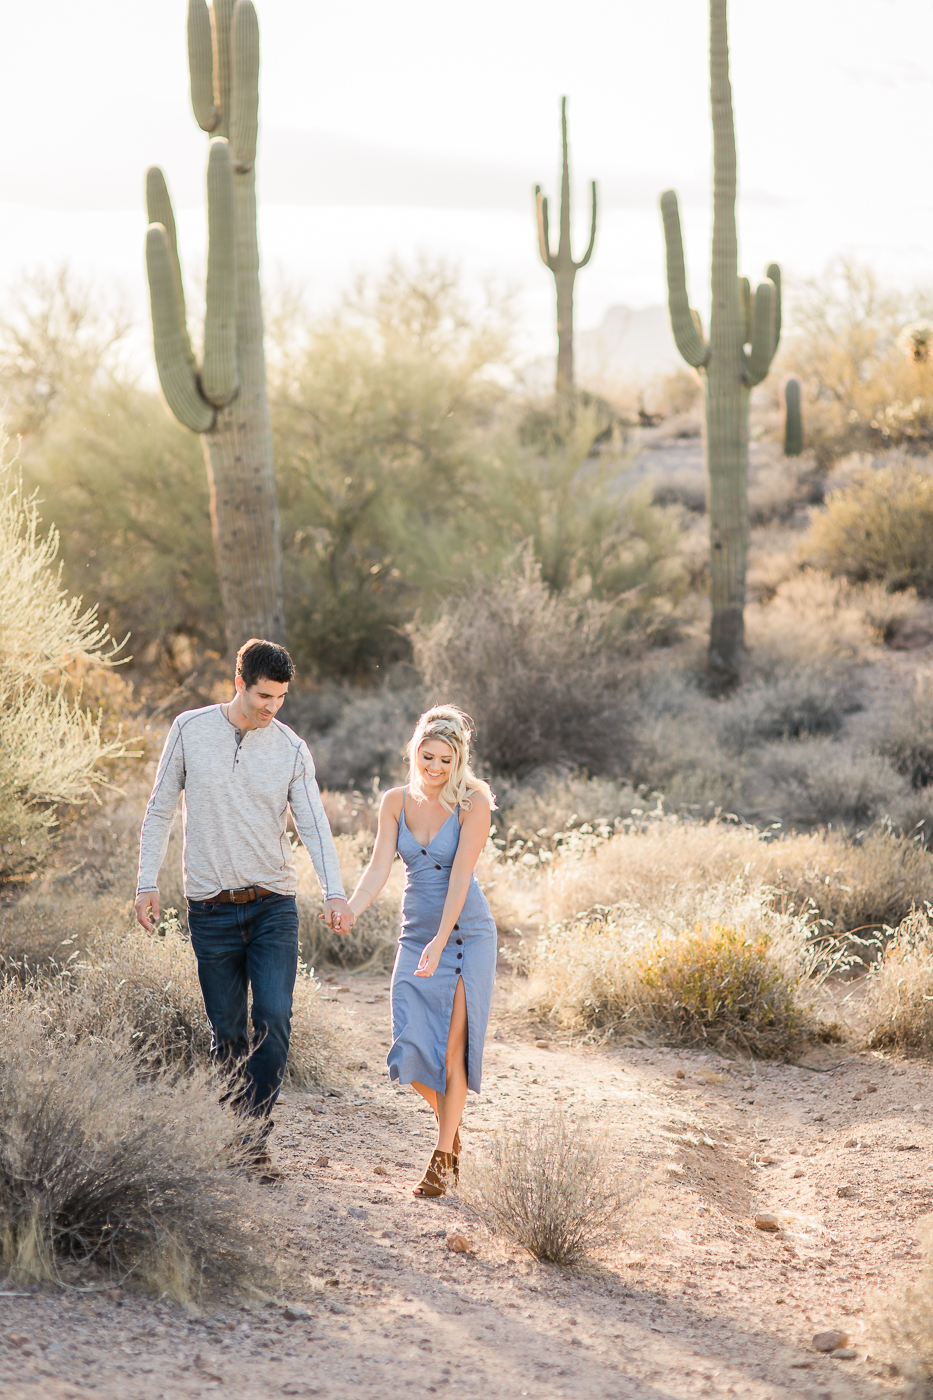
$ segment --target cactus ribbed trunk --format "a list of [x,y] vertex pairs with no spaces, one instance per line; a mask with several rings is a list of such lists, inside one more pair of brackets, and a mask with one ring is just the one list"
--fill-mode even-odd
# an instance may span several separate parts
[[749,389],[744,380],[745,313],[740,303],[736,218],[736,152],[729,63],[725,0],[713,0],[711,7],[710,60],[714,166],[714,207],[712,253],[712,293],[706,397],[706,445],[711,555],[710,560],[712,614],[709,653],[710,669],[727,677],[737,675],[744,641],[744,611],[748,541],[747,493]]
[[247,638],[256,636],[284,643],[285,635],[281,559],[281,536],[267,395],[255,196],[255,169],[235,175],[236,223],[237,334],[240,386],[236,399],[219,411],[214,429],[202,436],[210,488],[211,516],[228,647],[233,653]]
[[258,124],[259,29],[252,0],[215,0],[213,15],[204,0],[188,0],[188,49],[192,105],[199,125],[211,138],[208,166],[208,263],[203,364],[196,366],[186,325],[183,288],[172,207],[162,172],[153,166],[147,174],[147,252],[156,364],[168,408],[183,425],[202,436],[210,489],[211,515],[228,650],[233,655],[250,636],[285,642],[280,525],[267,394],[255,192],[255,161]]
[[574,261],[571,248],[571,207],[566,97],[561,102],[562,164],[558,247],[556,254],[550,248],[548,202],[538,185],[535,189],[539,250],[543,261],[555,277],[557,300],[558,353],[555,391],[559,394],[572,390],[574,382],[573,347],[573,298],[576,273],[590,261],[595,241],[597,210],[596,182],[591,182],[591,228],[588,246],[582,259]]
[[705,342],[699,316],[689,305],[677,194],[670,190],[660,196],[666,246],[668,291],[672,330],[681,355],[705,377],[705,436],[711,552],[711,622],[708,660],[712,676],[721,684],[730,685],[738,679],[744,640],[744,609],[749,536],[747,494],[750,389],[766,377],[778,345],[781,320],[781,274],[777,264],[768,265],[767,278],[752,294],[747,279],[737,277],[736,156],[727,28],[727,0],[710,0],[710,82],[714,164],[714,192],[710,334]]

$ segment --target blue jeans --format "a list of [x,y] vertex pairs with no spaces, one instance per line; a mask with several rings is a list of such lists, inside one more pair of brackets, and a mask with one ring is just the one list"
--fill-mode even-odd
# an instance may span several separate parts
[[[189,926],[205,1007],[212,1030],[212,1056],[217,1064],[239,1070],[243,1077],[234,1097],[238,1109],[267,1119],[277,1098],[286,1069],[291,1025],[292,1001],[298,961],[298,917],[295,897],[271,894],[245,905],[188,900]],[[248,988],[252,988],[252,1043],[248,1025]]]

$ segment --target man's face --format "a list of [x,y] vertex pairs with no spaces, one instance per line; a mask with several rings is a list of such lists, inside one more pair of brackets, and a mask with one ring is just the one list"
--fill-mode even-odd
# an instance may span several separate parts
[[236,676],[236,687],[243,708],[250,723],[258,727],[266,728],[280,709],[288,692],[288,683],[277,683],[262,676],[255,685],[247,688],[241,676]]

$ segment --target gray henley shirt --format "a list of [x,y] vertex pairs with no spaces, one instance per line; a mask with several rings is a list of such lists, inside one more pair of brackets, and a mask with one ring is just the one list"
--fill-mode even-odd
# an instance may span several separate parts
[[217,704],[182,713],[174,720],[165,743],[141,831],[137,894],[155,889],[181,794],[184,843],[184,881],[186,897],[205,901],[225,889],[259,885],[279,894],[294,895],[297,887],[295,865],[286,826],[289,807],[295,827],[310,856],[326,898],[345,896],[329,822],[321,801],[312,756],[305,742],[276,718],[265,728],[237,731]]

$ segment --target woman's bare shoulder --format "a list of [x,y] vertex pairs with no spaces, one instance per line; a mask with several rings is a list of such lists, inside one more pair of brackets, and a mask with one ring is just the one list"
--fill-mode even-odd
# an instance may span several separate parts
[[468,798],[470,802],[470,812],[478,812],[484,816],[488,816],[494,808],[489,794],[484,789],[471,789],[468,794]]
[[405,790],[403,786],[388,788],[383,794],[380,803],[380,814],[384,813],[393,816],[397,821],[400,815]]

